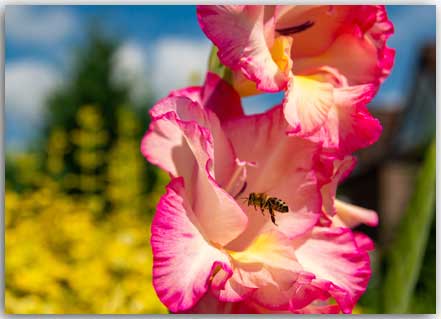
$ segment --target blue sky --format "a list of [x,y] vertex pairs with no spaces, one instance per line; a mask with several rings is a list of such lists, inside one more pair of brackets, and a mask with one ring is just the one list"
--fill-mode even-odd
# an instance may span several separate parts
[[[197,24],[194,5],[176,6],[7,6],[5,35],[6,41],[5,59],[6,149],[21,148],[40,127],[45,96],[55,87],[63,84],[66,73],[69,69],[73,50],[83,42],[87,24],[91,21],[99,21],[106,31],[119,37],[123,43],[115,59],[115,81],[131,81],[134,99],[141,98],[149,82],[159,97],[165,94],[170,90],[185,86],[188,82],[192,73],[204,73],[210,44]],[[374,102],[385,107],[398,104],[404,100],[411,84],[415,61],[421,46],[429,40],[435,40],[436,28],[436,6],[406,6],[394,5],[387,6],[389,17],[395,25],[395,34],[390,38],[389,46],[396,48],[397,52],[394,70],[381,89]],[[247,112],[256,112],[272,105],[280,98],[280,94],[274,96],[268,95],[244,99]]]

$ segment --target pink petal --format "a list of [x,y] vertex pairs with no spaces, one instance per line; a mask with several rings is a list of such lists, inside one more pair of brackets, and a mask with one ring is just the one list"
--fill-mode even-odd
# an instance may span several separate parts
[[[204,133],[205,137],[214,148],[208,146],[207,150],[214,153],[208,157],[213,158],[214,165],[212,175],[220,185],[224,185],[229,181],[231,176],[237,168],[236,160],[233,150],[222,129],[218,118],[210,109],[204,109],[202,105],[183,96],[179,96],[179,94],[186,94],[191,95],[195,89],[183,92],[176,92],[172,95],[159,101],[152,109],[150,113],[153,119],[166,118],[176,118],[176,121],[183,122],[194,122],[201,126]],[[164,127],[158,135],[154,133],[159,130],[158,124],[153,121],[148,132],[141,143],[141,151],[148,160],[169,172],[174,176],[182,175],[187,169],[186,165],[188,161],[184,160],[183,164],[176,161],[177,156],[191,156],[182,151],[186,149],[181,147],[183,140],[182,132],[179,128],[173,129],[171,124],[163,124]],[[160,152],[158,158],[153,158],[149,153],[149,148],[156,149]],[[176,166],[181,164],[182,168],[179,173]],[[201,165],[205,165],[205,162],[200,161]],[[187,148],[188,152],[192,150]]]
[[178,114],[180,119],[184,120],[197,119],[202,117],[201,91],[201,87],[197,86],[193,86],[182,89],[171,91],[168,96],[160,100],[150,109],[149,113],[153,120],[167,113],[172,111]]
[[323,186],[322,186],[321,190],[323,201],[323,207],[326,214],[331,217],[336,214],[336,210],[334,204],[336,198],[337,188],[338,186],[346,176],[348,176],[355,166],[356,162],[356,158],[351,156],[347,156],[342,160],[338,160],[338,159],[322,157],[323,160],[331,162],[333,166],[333,171],[331,179]]
[[[290,210],[290,212],[283,214],[277,214],[276,220],[278,225],[278,230],[291,238],[301,235],[304,232],[311,228],[312,221],[317,221],[318,217],[319,217],[317,213],[320,209],[321,198],[319,194],[317,178],[314,172],[298,172],[295,176],[291,176],[285,183],[281,183],[279,187],[274,189],[273,193],[275,197],[283,198],[288,205]],[[273,228],[273,224],[268,221],[266,222]],[[296,193],[292,193],[294,189]]]
[[169,93],[168,97],[185,97],[196,103],[197,105],[202,107],[203,106],[201,94],[202,96],[203,86],[190,86],[192,87],[187,87],[182,89],[174,90]]
[[[316,78],[318,81],[309,81],[314,84],[332,88],[330,96],[324,93],[310,94],[300,93],[309,97],[309,104],[305,102],[310,108],[303,107],[299,108],[294,104],[292,99],[299,95],[288,90],[285,103],[285,115],[288,120],[292,119],[294,127],[290,133],[294,135],[302,135],[315,142],[322,143],[326,153],[335,155],[339,157],[343,157],[359,149],[370,145],[377,141],[381,133],[382,128],[378,120],[372,117],[367,110],[365,105],[370,101],[375,93],[375,86],[370,84],[352,86],[348,86],[347,79],[336,70],[328,67],[315,70],[308,78]],[[315,108],[313,103],[325,103],[329,103],[329,108],[323,107]],[[295,86],[290,89],[295,92]]]
[[[150,125],[149,130],[142,139],[141,146],[141,152],[149,162],[158,166],[168,172],[174,177],[180,176],[184,176],[189,184],[193,172],[187,168],[196,165],[196,158],[188,144],[185,136],[180,126],[183,122],[177,119],[176,113],[172,112],[168,112],[153,120]],[[208,131],[199,127],[193,121],[193,128],[195,132],[199,128],[199,135],[205,134],[206,143],[202,146],[206,154],[200,152],[201,157],[200,162],[206,161],[209,157],[213,157],[213,153],[212,138]]]
[[229,261],[226,255],[208,243],[194,222],[196,217],[192,209],[184,188],[184,180],[180,178],[174,178],[167,187],[167,192],[161,199],[152,222],[151,234],[151,242],[153,253],[153,284],[160,300],[173,312],[186,310],[194,306],[197,302],[208,290],[209,278],[217,265],[229,269]]
[[321,54],[332,44],[342,27],[350,20],[351,6],[337,5],[338,6],[326,5],[285,5],[281,6],[277,6],[276,13],[276,29],[281,31],[295,26],[299,26],[309,21],[313,26],[292,35],[294,39],[293,44],[292,56],[294,61],[303,57],[309,57]]
[[373,42],[377,48],[377,53],[379,73],[379,80],[381,84],[390,73],[394,63],[395,50],[387,47],[386,43],[388,39],[394,32],[394,28],[392,23],[388,18],[385,6],[381,5],[374,6],[372,5],[366,5],[364,6],[357,6],[355,17],[355,19],[360,28],[364,33],[366,38]]
[[[186,184],[186,191],[193,208],[197,220],[208,239],[221,245],[225,245],[243,232],[247,223],[247,217],[234,199],[219,186],[213,177],[214,170],[212,163],[216,149],[213,145],[213,139],[209,131],[192,121],[187,122],[179,120],[175,112],[169,112],[156,119],[151,123],[149,131],[142,141],[142,149],[143,153],[151,163],[155,164],[168,171],[174,176],[182,176]],[[226,153],[220,153],[217,158],[222,158]],[[232,166],[231,170],[236,169]]]
[[289,288],[284,290],[274,285],[269,285],[261,288],[253,293],[253,300],[261,306],[274,311],[284,311],[295,312],[299,309],[304,307],[310,304],[316,300],[324,300],[329,298],[329,294],[320,287],[313,286],[314,275],[306,272],[298,271],[294,278],[291,273],[291,278],[294,279]]
[[312,236],[299,244],[296,250],[296,255],[299,262],[306,271],[313,273],[317,278],[316,285],[322,286],[337,302],[344,313],[350,313],[358,299],[366,289],[371,273],[369,255],[358,246],[350,229],[344,228],[324,228],[316,227],[312,232]]
[[243,116],[244,114],[239,94],[228,83],[223,80],[215,73],[208,72],[203,86],[202,95],[202,106],[211,110],[216,114],[221,122],[225,121],[232,118]]
[[[208,71],[203,86],[199,86],[189,87],[171,92],[168,97],[186,97],[200,106],[200,107],[212,110],[218,117],[221,122],[236,117],[243,116],[244,114],[239,94],[234,89],[234,88],[216,74]],[[158,105],[154,107],[158,110]],[[169,112],[172,109],[168,109]]]
[[249,283],[246,286],[239,270],[233,273],[233,274],[226,283],[223,289],[216,289],[212,291],[218,300],[222,302],[237,302],[246,301],[253,291],[257,289],[253,284]]
[[313,78],[304,76],[295,76],[290,80],[283,104],[284,108],[285,117],[289,124],[294,127],[292,131],[302,136],[307,136],[318,130],[324,123],[328,116],[328,112],[334,104],[333,86],[329,83],[319,81]]
[[[377,87],[390,72],[393,65],[394,51],[386,46],[386,41],[393,32],[393,27],[387,16],[384,6],[377,6],[367,5],[365,6],[332,6],[330,15],[337,14],[342,16],[329,21],[334,24],[336,19],[341,26],[329,27],[325,28],[327,32],[320,32],[320,24],[327,24],[325,15],[321,15],[320,19],[313,19],[314,25],[307,30],[295,35],[295,42],[300,46],[292,48],[295,74],[323,66],[328,66],[338,69],[343,75],[347,77],[350,85],[371,83]],[[312,37],[315,41],[307,41],[303,38],[311,39],[312,33],[318,31],[321,37]],[[303,19],[310,19],[309,15],[304,12]],[[317,12],[321,10],[325,13],[324,9],[316,8]],[[311,46],[319,46],[311,50]],[[328,40],[322,40],[324,35]],[[306,49],[301,47],[306,45]]]
[[193,308],[183,313],[204,314],[255,314],[260,312],[251,304],[247,302],[222,302],[220,301],[210,293],[206,293],[201,299]]
[[325,305],[310,305],[292,312],[299,314],[336,314],[340,313],[340,308],[339,306],[335,304],[331,305]]
[[215,6],[199,5],[197,8],[197,13],[200,26],[209,39],[219,48],[218,55],[222,63],[234,70],[240,70],[249,79],[257,83],[257,88],[261,90],[273,92],[283,89],[286,85],[287,80],[286,75],[279,68],[272,58],[267,42],[271,42],[273,39],[266,39],[266,30],[269,29],[268,24],[273,22],[272,18],[265,24],[265,6],[230,6]]
[[[230,252],[233,268],[233,275],[228,279],[227,284],[224,289],[215,292],[220,300],[231,302],[249,300],[250,298],[260,304],[267,303],[265,306],[272,304],[272,309],[288,309],[289,295],[284,294],[293,284],[297,278],[296,271],[301,270],[295,258],[291,243],[289,239],[276,231],[259,235],[248,248],[242,251],[236,252]],[[273,295],[274,290],[278,292],[278,295]]]
[[354,239],[357,245],[360,250],[371,251],[375,249],[375,245],[373,241],[366,235],[363,233],[358,232],[354,232]]
[[377,50],[373,45],[354,35],[350,34],[344,34],[337,38],[331,47],[321,55],[308,58],[297,59],[293,69],[296,74],[318,67],[325,65],[337,69],[348,78],[350,84],[363,84],[378,81],[380,74],[380,70],[378,69]]
[[374,93],[374,87],[371,85],[361,85],[335,89],[335,105],[329,113],[327,123],[313,140],[324,140],[323,146],[328,152],[340,154],[342,156],[349,154],[361,148],[371,145],[377,141],[380,136],[382,131],[382,127],[379,121],[370,115],[365,105],[370,100]]
[[243,209],[248,212],[249,222],[247,230],[231,244],[239,250],[250,244],[259,233],[272,229],[276,229],[291,237],[297,236],[309,230],[316,222],[319,216],[321,205],[321,198],[315,170],[316,170],[317,155],[320,149],[319,145],[300,138],[287,136],[286,131],[288,127],[283,115],[281,105],[265,113],[241,118],[229,121],[224,124],[225,131],[232,143],[238,157],[242,160],[256,163],[256,166],[247,168],[247,187],[244,193],[244,197],[253,192],[264,192],[284,200],[290,209],[289,213],[276,213],[276,220],[280,220],[279,228],[272,224],[268,215],[264,216],[253,208],[242,204]]
[[378,225],[378,216],[376,212],[372,210],[367,209],[338,200],[335,200],[335,205],[337,213],[337,216],[334,216],[333,221],[333,225],[339,227],[346,227],[353,228],[357,226],[362,223],[370,226],[374,227]]

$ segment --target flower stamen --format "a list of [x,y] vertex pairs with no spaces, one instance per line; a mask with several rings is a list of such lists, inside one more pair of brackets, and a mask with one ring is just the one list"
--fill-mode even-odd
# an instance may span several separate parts
[[247,186],[246,177],[247,176],[246,171],[246,167],[247,165],[254,166],[255,164],[250,162],[242,161],[238,159],[236,159],[236,167],[230,179],[227,184],[223,187],[225,191],[229,193],[230,195],[237,194],[233,197],[236,198],[245,190]]

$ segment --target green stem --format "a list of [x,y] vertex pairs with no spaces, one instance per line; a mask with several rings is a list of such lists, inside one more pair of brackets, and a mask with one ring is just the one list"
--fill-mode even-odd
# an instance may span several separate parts
[[430,230],[431,223],[434,216],[435,208],[436,153],[436,143],[434,139],[426,154],[425,160],[417,179],[415,190],[399,227],[394,241],[385,255],[386,267],[385,279],[383,283],[383,307],[384,313],[407,313],[410,305],[410,301],[418,279]]

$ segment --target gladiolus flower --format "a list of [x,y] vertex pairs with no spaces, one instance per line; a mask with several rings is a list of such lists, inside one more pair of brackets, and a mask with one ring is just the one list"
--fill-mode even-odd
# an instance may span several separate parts
[[368,112],[365,106],[375,94],[380,84],[389,74],[394,62],[394,50],[386,46],[387,39],[393,32],[393,26],[387,17],[384,6],[363,5],[311,6],[256,6],[252,5],[228,6],[210,6],[200,5],[197,9],[199,22],[202,29],[218,48],[218,56],[222,63],[233,70],[233,84],[242,96],[264,92],[285,91],[284,105],[284,113],[293,134],[322,141],[324,148],[343,157],[360,148],[368,146],[377,140],[381,131],[381,126]]
[[[323,312],[350,312],[366,288],[370,275],[370,264],[367,250],[373,249],[368,239],[344,227],[322,227],[318,222],[322,214],[323,192],[332,197],[333,186],[321,189],[331,183],[336,171],[323,164],[321,144],[287,134],[288,125],[284,118],[282,106],[277,106],[264,113],[250,116],[244,115],[240,103],[240,98],[233,88],[213,74],[208,74],[204,87],[193,87],[173,92],[154,106],[150,113],[152,121],[141,145],[142,154],[152,163],[169,172],[171,179],[166,192],[161,199],[152,223],[153,284],[160,299],[172,312],[215,312],[260,313],[289,312],[300,313]],[[264,216],[242,200],[252,192],[264,192],[285,201],[289,208],[287,213],[276,213],[277,226],[272,223],[266,211]]]

